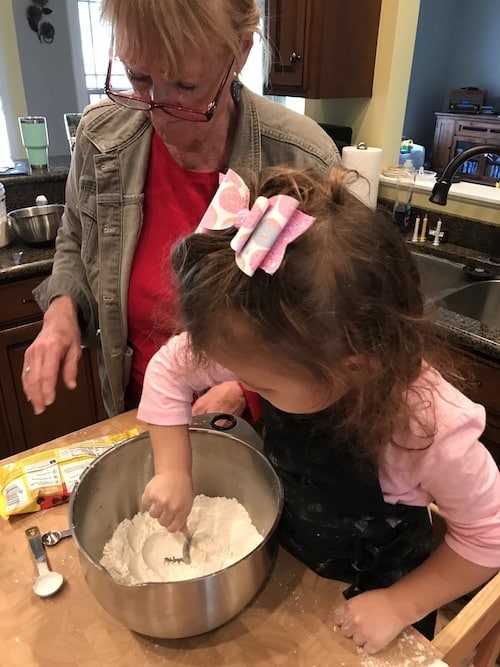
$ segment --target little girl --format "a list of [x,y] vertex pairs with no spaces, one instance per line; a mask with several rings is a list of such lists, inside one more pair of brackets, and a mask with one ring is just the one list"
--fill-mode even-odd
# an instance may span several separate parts
[[[251,192],[235,172],[226,174],[196,233],[179,242],[173,256],[185,333],[170,339],[149,363],[138,416],[149,423],[156,471],[144,492],[143,504],[170,532],[184,528],[192,504],[191,459],[188,430],[193,392],[226,380],[237,380],[261,397],[266,453],[284,484],[285,507],[279,530],[282,545],[320,575],[349,582],[345,602],[334,614],[343,633],[371,654],[385,646],[409,623],[432,637],[435,609],[486,582],[500,565],[500,477],[494,461],[479,441],[485,425],[485,411],[453,387],[442,375],[445,352],[424,312],[418,276],[410,253],[384,214],[365,208],[345,187],[353,173],[336,170],[326,177],[316,173],[280,169],[262,175]],[[434,500],[447,521],[447,537],[433,552],[428,505]]]

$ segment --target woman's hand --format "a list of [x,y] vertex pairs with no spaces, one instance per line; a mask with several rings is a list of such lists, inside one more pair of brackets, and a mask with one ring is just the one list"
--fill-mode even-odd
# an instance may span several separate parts
[[172,532],[186,529],[186,522],[192,507],[193,499],[192,483],[190,474],[177,471],[175,473],[165,472],[155,475],[146,486],[142,498],[142,505],[149,513],[152,518],[158,519],[159,523]]
[[351,638],[357,646],[361,647],[369,654],[375,653],[385,647],[409,624],[395,606],[388,589],[379,589],[368,591],[350,599],[335,610],[334,615],[334,620],[345,636]]
[[25,352],[22,379],[23,388],[27,399],[31,402],[35,414],[39,414],[55,401],[57,383],[60,370],[64,384],[69,389],[74,389],[76,384],[78,365],[81,354],[81,339],[75,303],[70,297],[62,296],[54,300],[49,307],[44,316],[42,329],[37,337]]
[[192,414],[195,416],[212,413],[224,413],[236,416],[241,416],[245,410],[246,406],[246,400],[238,382],[234,381],[228,381],[212,387],[196,400],[192,407]]

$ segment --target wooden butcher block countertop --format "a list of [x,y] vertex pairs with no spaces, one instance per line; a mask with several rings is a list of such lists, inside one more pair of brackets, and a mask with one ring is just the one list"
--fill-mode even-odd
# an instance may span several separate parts
[[[39,599],[31,589],[36,570],[25,535],[27,527],[37,525],[42,533],[52,529],[61,530],[68,527],[68,506],[64,505],[34,513],[12,517],[7,521],[0,518],[0,667],[92,667],[169,665],[209,667],[233,666],[340,667],[428,666],[440,657],[432,645],[414,630],[408,630],[385,651],[370,657],[359,654],[352,642],[342,636],[333,623],[333,610],[341,601],[345,584],[319,577],[283,550],[279,554],[274,570],[265,587],[242,613],[220,628],[204,635],[189,639],[163,640],[146,638],[129,630],[109,615],[94,598],[82,575],[76,546],[70,537],[46,549],[50,567],[63,574],[65,582],[61,590],[51,598]],[[72,444],[95,437],[120,432],[136,426],[143,432],[145,426],[132,411],[45,444],[29,452]],[[0,463],[22,458],[18,455]]]

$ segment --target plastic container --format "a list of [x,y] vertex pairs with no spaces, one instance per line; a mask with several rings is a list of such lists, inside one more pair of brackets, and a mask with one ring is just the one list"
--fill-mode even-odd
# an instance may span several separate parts
[[416,183],[435,183],[437,174],[437,171],[425,170],[422,167],[418,172],[416,176]]
[[415,174],[414,170],[406,169],[398,176],[396,190],[396,195],[393,208],[393,220],[396,225],[403,236],[409,235],[412,231],[411,216],[411,207],[413,193],[415,182]]
[[[413,144],[411,146],[407,146],[405,151],[401,150],[399,158],[399,164],[404,165],[406,160],[410,160],[413,164],[413,168],[417,171],[424,166],[425,160],[425,148],[423,145]],[[411,150],[406,150],[409,148]]]

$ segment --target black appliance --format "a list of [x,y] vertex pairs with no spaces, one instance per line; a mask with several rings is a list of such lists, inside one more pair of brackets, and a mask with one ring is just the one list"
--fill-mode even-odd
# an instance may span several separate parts
[[457,89],[451,89],[449,95],[450,99],[449,104],[449,112],[456,113],[471,113],[475,114],[480,113],[486,98],[487,91],[474,87],[464,87]]
[[330,137],[335,143],[341,155],[344,146],[348,146],[352,144],[352,128],[348,126],[338,125],[332,124],[318,123],[322,128]]

